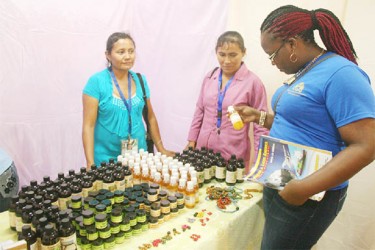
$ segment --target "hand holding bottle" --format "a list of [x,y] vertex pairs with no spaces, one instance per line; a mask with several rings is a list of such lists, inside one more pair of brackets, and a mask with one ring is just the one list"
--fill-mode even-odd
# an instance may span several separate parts
[[253,122],[257,122],[259,119],[260,113],[261,112],[249,106],[244,105],[240,105],[238,106],[234,106],[234,108],[238,113],[242,119],[245,123]]

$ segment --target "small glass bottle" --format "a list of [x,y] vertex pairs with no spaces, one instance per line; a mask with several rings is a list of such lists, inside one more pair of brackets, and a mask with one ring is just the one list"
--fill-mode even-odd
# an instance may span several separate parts
[[31,230],[31,229],[30,225],[24,225],[22,228],[22,239],[24,239],[26,241],[27,245],[27,250],[32,250],[37,249],[37,240],[35,232]]
[[61,186],[59,193],[58,200],[58,204],[60,209],[62,210],[67,209],[68,204],[70,204],[71,200],[71,190],[69,187],[67,183],[62,183]]
[[195,167],[196,172],[197,170],[197,175],[198,183],[199,187],[202,187],[204,183],[205,178],[204,177],[204,168],[201,160],[199,159],[197,159],[194,165]]
[[195,207],[196,202],[195,201],[195,195],[194,183],[192,181],[188,181],[185,193],[185,206],[190,209]]
[[243,183],[244,181],[244,174],[245,166],[244,161],[241,157],[240,159],[238,159],[236,163],[237,163],[237,181],[235,182],[239,183]]
[[47,224],[44,229],[41,240],[41,250],[57,249],[61,249],[57,230],[51,224]]
[[228,106],[228,109],[229,117],[234,129],[237,130],[238,130],[242,129],[244,125],[242,120],[240,116],[236,110],[235,110],[233,106]]
[[124,172],[125,188],[133,187],[134,183],[133,183],[134,181],[133,174],[131,170],[127,167],[126,166]]
[[226,177],[226,168],[225,161],[222,159],[218,160],[217,161],[216,169],[215,173],[215,177],[217,182],[224,182]]
[[75,177],[72,181],[71,187],[72,195],[72,196],[75,195],[82,196],[82,190],[81,181],[76,178]]
[[168,190],[169,191],[169,195],[173,195],[177,192],[178,186],[177,178],[174,176],[173,175],[170,179],[170,182]]
[[113,174],[114,178],[115,186],[116,186],[116,190],[120,190],[123,191],[125,190],[125,186],[124,173],[122,169],[122,167],[117,167],[114,172]]
[[14,231],[16,231],[16,216],[15,212],[17,205],[18,199],[19,201],[19,196],[17,195],[15,195],[11,197],[11,201],[8,212],[9,214],[9,224],[10,228]]
[[226,170],[226,177],[225,181],[228,186],[233,186],[236,184],[237,178],[237,169],[235,155],[232,155],[230,161],[229,159],[228,164]]
[[62,249],[77,249],[77,242],[76,231],[73,225],[69,219],[67,218],[65,218],[61,220],[60,226],[58,230],[61,246]]
[[113,192],[116,188],[113,175],[112,176],[112,171],[110,170],[106,170],[104,175],[103,178],[103,189],[106,189],[112,192],[112,190]]
[[88,193],[93,190],[93,184],[90,177],[86,175],[84,177],[83,175],[82,188],[82,196],[85,197],[83,198],[88,197]]

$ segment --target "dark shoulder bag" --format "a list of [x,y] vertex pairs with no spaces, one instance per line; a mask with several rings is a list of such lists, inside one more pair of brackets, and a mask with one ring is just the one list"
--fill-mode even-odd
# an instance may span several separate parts
[[145,103],[145,105],[143,109],[143,118],[146,124],[146,135],[147,151],[150,153],[154,153],[154,143],[151,137],[150,130],[150,126],[148,118],[148,113],[147,98],[143,80],[141,74],[137,72],[137,76],[140,82],[141,88],[142,86],[143,99]]

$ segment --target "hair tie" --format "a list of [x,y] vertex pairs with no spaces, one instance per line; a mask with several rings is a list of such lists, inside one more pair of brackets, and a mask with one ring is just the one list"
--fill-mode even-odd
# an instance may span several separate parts
[[315,10],[312,10],[310,16],[311,16],[312,24],[312,30],[319,29],[319,25],[316,15]]

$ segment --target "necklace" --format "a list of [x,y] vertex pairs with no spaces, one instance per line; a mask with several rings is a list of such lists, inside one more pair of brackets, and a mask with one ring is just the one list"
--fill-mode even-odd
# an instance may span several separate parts
[[313,65],[325,52],[325,51],[323,48],[322,50],[319,55],[318,55],[311,60],[307,65],[307,66],[301,69],[291,77],[287,80],[286,79],[285,84],[290,85],[295,82],[298,78],[300,76],[305,72],[310,69]]

